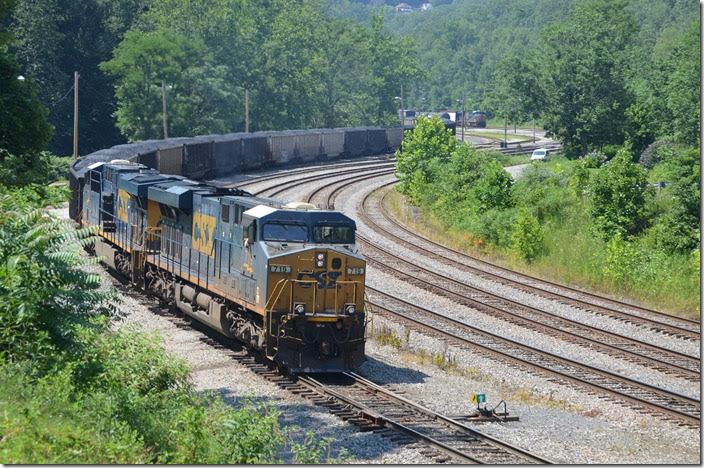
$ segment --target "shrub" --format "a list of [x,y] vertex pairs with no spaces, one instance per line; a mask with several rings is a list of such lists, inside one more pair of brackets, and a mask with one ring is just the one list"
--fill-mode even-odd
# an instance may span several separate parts
[[643,169],[630,161],[630,155],[626,147],[615,158],[599,170],[591,180],[589,187],[591,199],[590,213],[597,231],[607,240],[617,235],[624,237],[636,235],[647,226],[646,205],[652,193],[648,189],[646,175]]
[[32,184],[45,185],[60,179],[66,179],[70,165],[73,161],[71,158],[54,156],[46,152],[35,153],[18,156],[8,153],[4,150],[0,149],[0,184],[9,187],[19,187]]
[[619,145],[615,144],[610,144],[602,146],[600,152],[605,156],[606,160],[612,160],[623,148]]
[[522,209],[519,212],[513,227],[512,234],[512,249],[524,260],[530,262],[534,260],[540,254],[543,244],[543,233],[537,218],[531,214],[528,210]]
[[510,247],[512,231],[515,221],[515,215],[514,210],[503,210],[491,209],[472,217],[466,218],[465,223],[460,226],[470,231],[482,239],[485,243],[492,244],[499,247]]
[[429,118],[421,117],[417,122],[415,129],[411,132],[407,133],[403,140],[402,147],[396,154],[397,159],[396,170],[399,180],[399,189],[402,193],[410,195],[413,191],[422,190],[416,186],[418,181],[432,181],[431,162],[435,160],[444,161],[449,159],[458,142],[438,117]]
[[97,326],[92,318],[110,313],[113,309],[108,302],[112,295],[98,291],[100,281],[97,275],[84,272],[79,267],[92,263],[96,263],[98,259],[87,259],[79,254],[79,247],[91,241],[92,230],[85,229],[76,231],[67,222],[57,221],[41,211],[16,207],[14,202],[4,195],[0,200],[0,206],[11,209],[0,213],[0,296],[4,298],[0,306],[0,319],[4,325],[0,330],[0,358],[11,361],[31,359],[37,368],[49,365],[60,351],[77,352],[77,333],[82,328]]
[[581,158],[581,162],[582,161],[585,168],[598,168],[602,166],[607,160],[607,156],[602,152],[598,150],[593,150]]
[[[75,401],[70,371],[64,370],[37,380],[29,377],[31,371],[21,366],[4,364],[0,369],[0,380],[3,384],[0,388],[0,433],[4,434],[0,442],[0,451],[3,463],[16,464],[77,464],[122,464],[145,463],[149,460],[144,446],[136,435],[127,425],[116,422],[106,421],[96,422],[99,416]],[[109,432],[96,430],[97,425],[108,422],[110,427]]]
[[569,184],[572,189],[575,196],[581,198],[586,194],[589,183],[590,173],[586,162],[577,161],[571,166],[571,170],[569,174]]
[[633,276],[638,270],[639,265],[643,264],[643,258],[639,250],[633,244],[626,241],[622,238],[620,234],[616,234],[607,244],[607,253],[604,261],[603,272],[605,278],[617,285],[624,286],[633,281]]

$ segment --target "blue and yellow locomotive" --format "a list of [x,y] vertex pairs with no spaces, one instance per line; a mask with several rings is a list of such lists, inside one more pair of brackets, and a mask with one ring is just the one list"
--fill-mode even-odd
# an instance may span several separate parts
[[355,222],[340,212],[317,209],[309,204],[283,204],[271,199],[255,197],[241,190],[216,187],[175,175],[165,175],[143,165],[122,160],[93,163],[85,173],[76,219],[84,226],[97,226],[100,232],[94,251],[105,258],[105,262],[136,285],[160,296],[191,317],[224,334],[261,351],[266,358],[294,372],[335,372],[355,369],[364,362],[365,330],[364,285],[366,264],[355,245]]

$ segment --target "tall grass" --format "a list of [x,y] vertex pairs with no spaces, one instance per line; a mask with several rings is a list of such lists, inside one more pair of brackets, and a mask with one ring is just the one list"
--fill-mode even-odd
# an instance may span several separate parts
[[[588,214],[583,210],[572,211],[558,222],[550,221],[543,226],[545,248],[542,256],[530,263],[523,261],[508,249],[484,241],[481,237],[470,231],[451,226],[428,209],[414,208],[408,204],[406,197],[394,190],[387,198],[389,211],[406,225],[420,233],[447,246],[516,270],[552,281],[585,288],[684,317],[695,319],[700,318],[699,301],[699,266],[696,258],[685,255],[666,255],[648,251],[647,247],[637,243],[635,248],[640,252],[639,261],[628,275],[618,281],[605,272],[607,268],[607,243],[590,231]],[[554,165],[562,164],[561,160]]]

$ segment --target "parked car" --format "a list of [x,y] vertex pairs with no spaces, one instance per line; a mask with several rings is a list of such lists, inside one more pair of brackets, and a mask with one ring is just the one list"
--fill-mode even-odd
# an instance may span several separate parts
[[549,161],[550,154],[549,150],[548,150],[544,148],[538,148],[540,149],[536,149],[532,152],[531,159],[532,160],[545,161]]

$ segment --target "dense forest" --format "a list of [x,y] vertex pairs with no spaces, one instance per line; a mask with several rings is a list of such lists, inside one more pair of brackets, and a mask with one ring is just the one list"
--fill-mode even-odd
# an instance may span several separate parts
[[258,130],[391,123],[397,116],[396,90],[422,76],[412,46],[405,37],[394,36],[383,28],[383,18],[375,16],[365,25],[327,18],[320,1],[271,1],[229,0],[184,2],[172,0],[94,0],[75,2],[17,0],[10,12],[7,5],[4,22],[14,37],[8,48],[16,58],[16,73],[28,77],[25,86],[33,85],[54,129],[48,148],[57,155],[71,153],[73,107],[71,92],[74,71],[80,72],[79,152],[83,154],[128,140],[161,138],[161,82],[168,88],[170,137],[244,130],[244,91],[249,90],[250,130]]
[[[618,144],[628,137],[640,152],[660,134],[671,133],[690,143],[697,137],[698,100],[680,97],[698,95],[699,4],[692,0],[628,0],[589,2],[595,8],[579,9],[580,2],[569,0],[501,0],[497,1],[461,0],[436,5],[432,10],[400,14],[391,7],[372,2],[354,2],[347,0],[329,0],[329,9],[337,15],[346,15],[366,21],[365,16],[385,12],[387,29],[397,35],[409,35],[415,40],[421,67],[425,74],[406,95],[407,106],[433,109],[458,107],[457,99],[466,98],[468,107],[486,110],[511,123],[527,122],[535,118],[551,133],[561,139],[570,155],[585,154],[588,145]],[[587,46],[597,42],[602,49]]]

